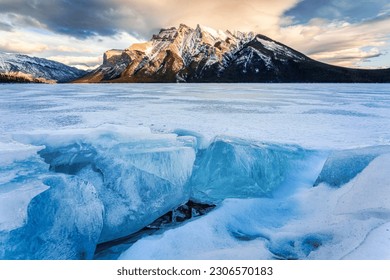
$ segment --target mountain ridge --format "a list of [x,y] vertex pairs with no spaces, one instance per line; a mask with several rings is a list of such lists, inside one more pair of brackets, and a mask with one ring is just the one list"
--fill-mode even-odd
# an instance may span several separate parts
[[0,52],[0,82],[4,82],[43,83],[70,82],[86,74],[87,72],[58,62],[42,58],[32,57],[26,55]]
[[341,67],[330,65],[314,60],[299,52],[283,44],[263,35],[251,32],[229,31],[216,30],[200,25],[194,29],[184,24],[180,24],[178,28],[174,27],[163,29],[157,34],[153,35],[150,41],[134,44],[124,50],[110,50],[105,52],[102,65],[85,76],[75,81],[79,83],[98,83],[102,82],[117,83],[160,82],[309,82],[390,82],[390,69],[366,70]]

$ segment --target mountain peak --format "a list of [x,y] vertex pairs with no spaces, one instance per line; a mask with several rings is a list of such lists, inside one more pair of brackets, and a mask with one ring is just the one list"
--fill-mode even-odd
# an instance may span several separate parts
[[180,24],[178,29],[180,30],[183,29],[187,29],[188,30],[192,28],[187,25],[182,23]]
[[158,34],[153,35],[149,42],[134,44],[124,51],[106,51],[103,65],[79,81],[84,82],[98,82],[102,81],[119,82],[353,82],[377,82],[390,80],[389,73],[374,71],[350,69],[328,65],[312,60],[301,53],[285,45],[263,35],[251,32],[229,31],[218,30],[199,24],[194,29],[182,23],[178,28],[174,27],[161,29]]
[[159,33],[152,36],[152,40],[159,41],[165,40],[169,40],[172,41],[177,35],[177,31],[176,27],[170,27],[172,28],[160,29]]
[[225,32],[221,30],[216,30],[210,27],[198,24],[196,29],[197,29],[202,32],[208,33],[210,35],[215,39],[217,39],[226,40],[226,39],[228,36],[229,35]]

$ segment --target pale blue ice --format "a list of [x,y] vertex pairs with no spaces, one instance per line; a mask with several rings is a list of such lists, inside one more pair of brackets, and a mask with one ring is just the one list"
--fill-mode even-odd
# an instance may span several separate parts
[[164,214],[190,200],[213,204],[217,207],[207,214],[156,232],[133,243],[123,244],[121,251],[107,256],[134,259],[361,259],[369,258],[390,259],[389,255],[378,247],[389,239],[390,209],[390,185],[388,173],[390,166],[390,87],[385,84],[312,85],[308,84],[186,84],[72,85],[10,85],[0,84],[0,259],[92,259],[98,244],[115,240],[134,234]]

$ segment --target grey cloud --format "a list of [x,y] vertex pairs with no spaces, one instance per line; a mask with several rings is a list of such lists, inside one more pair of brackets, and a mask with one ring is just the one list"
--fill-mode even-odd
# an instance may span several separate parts
[[0,30],[3,31],[12,31],[13,29],[13,28],[10,24],[2,22],[0,22]]
[[367,59],[378,57],[383,55],[383,53],[379,53],[381,52],[374,54],[359,55],[361,56],[356,55],[356,56],[351,55],[339,56],[328,60],[337,61],[349,61]]
[[390,20],[390,10],[388,11],[383,13],[373,18],[367,19],[363,22],[366,24],[374,24],[384,22],[382,21]]
[[339,51],[347,48],[351,46],[356,46],[352,43],[350,44],[347,40],[347,42],[341,38],[335,38],[334,41],[323,41],[322,40],[320,44],[313,44],[311,45],[309,50],[305,52],[309,56],[314,54],[326,52],[331,51]]
[[[2,0],[0,3],[0,13],[7,15],[10,20],[16,24],[23,26],[31,26],[31,24],[39,24],[54,32],[73,36],[79,38],[84,38],[96,35],[102,35],[104,36],[116,34],[118,27],[119,29],[121,18],[120,7],[115,4],[115,2],[109,1],[93,0],[89,1],[83,0],[79,1],[73,0],[54,0],[34,1],[12,0]],[[24,19],[24,22],[19,19]]]
[[388,43],[390,39],[389,27],[390,21],[390,16],[383,14],[375,19],[370,19],[362,20],[358,23],[350,23],[346,21],[337,21],[313,20],[306,24],[297,24],[282,28],[280,31],[281,36],[279,40],[306,54],[315,59],[329,63],[346,66],[355,66],[363,61],[366,61],[371,58],[381,57],[385,55],[385,49],[388,48]]
[[369,62],[371,58],[374,58],[379,57],[384,55],[384,53],[378,53],[374,54],[365,54],[347,55],[333,56],[335,57],[319,58],[319,59],[326,63],[342,66],[351,67],[357,67],[360,62]]
[[160,25],[171,15],[166,13],[167,7],[163,5],[164,12],[159,15],[160,7],[152,0],[143,1],[137,0],[113,0],[109,1],[103,0],[45,0],[39,1],[27,0],[0,0],[0,15],[6,16],[10,20],[12,24],[21,27],[26,27],[39,25],[56,33],[63,34],[75,37],[79,39],[84,39],[94,36],[113,36],[123,31],[141,38],[148,38],[155,29],[165,27]]
[[347,0],[330,0],[326,1],[322,0],[302,0],[300,3],[284,13],[287,16],[292,16],[297,21],[303,24],[308,22],[313,18],[321,17],[330,20],[343,20],[347,19],[351,22],[359,22],[364,18],[374,18],[381,12],[388,2],[388,0],[369,0],[365,1]]
[[32,17],[13,13],[8,13],[7,16],[8,20],[13,23],[13,27],[22,26],[34,27],[41,28],[43,27],[41,23],[39,21]]
[[277,25],[283,12],[296,4],[300,0],[279,0],[271,5],[268,0],[251,1],[247,0],[230,0],[218,1],[200,0],[196,1],[182,0],[110,0],[28,0],[0,0],[0,14],[14,14],[24,17],[30,17],[46,28],[57,33],[64,34],[83,39],[96,35],[105,36],[111,36],[123,31],[143,39],[148,39],[152,33],[163,27],[178,26],[179,22],[193,26],[198,23],[211,26],[211,27],[224,29],[228,28],[252,30],[258,27],[266,30]]

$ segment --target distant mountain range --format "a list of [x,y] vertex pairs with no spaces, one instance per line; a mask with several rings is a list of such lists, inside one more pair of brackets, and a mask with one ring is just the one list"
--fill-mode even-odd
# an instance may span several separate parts
[[[301,82],[309,83],[326,82],[332,83],[351,82],[361,83],[372,82],[378,83],[390,82],[390,69],[365,70],[333,66],[316,61],[285,45],[260,34],[239,32],[222,31],[199,25],[194,29],[182,24],[177,28],[162,29],[147,42],[134,44],[124,50],[109,50],[104,53],[102,65],[96,69],[87,73],[58,63],[32,58],[33,63],[24,56],[13,55],[28,61],[20,64],[27,65],[23,70],[16,70],[26,74],[30,74],[35,78],[42,78],[59,82],[96,83],[181,82]],[[0,74],[5,56],[0,53]],[[38,70],[30,66],[35,64]]]
[[5,53],[0,52],[0,82],[22,82],[43,83],[70,82],[86,74],[87,72],[61,63],[41,58],[31,57],[26,55]]

